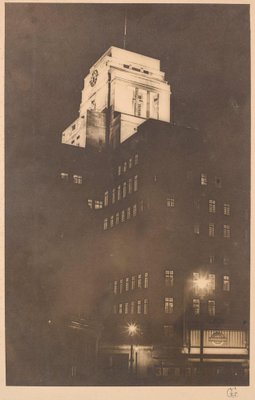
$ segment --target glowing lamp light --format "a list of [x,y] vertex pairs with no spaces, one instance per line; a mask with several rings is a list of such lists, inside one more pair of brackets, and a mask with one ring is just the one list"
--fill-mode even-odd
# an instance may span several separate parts
[[132,323],[128,324],[128,334],[132,336],[136,334],[137,333],[137,329],[138,329],[136,324]]
[[202,290],[207,288],[208,287],[208,283],[209,283],[208,279],[204,278],[200,278],[196,280],[196,286],[200,289]]

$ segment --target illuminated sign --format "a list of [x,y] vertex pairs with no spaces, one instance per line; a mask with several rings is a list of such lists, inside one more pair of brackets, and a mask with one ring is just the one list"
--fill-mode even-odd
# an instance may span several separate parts
[[225,335],[224,335],[222,331],[213,331],[209,337],[208,336],[208,341],[214,345],[215,346],[221,346],[225,343],[227,343],[227,339]]

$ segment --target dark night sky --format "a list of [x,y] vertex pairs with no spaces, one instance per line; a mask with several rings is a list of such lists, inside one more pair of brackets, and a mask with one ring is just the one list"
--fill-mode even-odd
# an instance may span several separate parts
[[[10,301],[9,308],[15,313],[17,300],[26,308],[31,307],[31,314],[36,312],[36,305],[32,305],[31,282],[37,281],[37,266],[33,253],[38,246],[35,230],[39,228],[35,221],[39,205],[50,195],[46,178],[52,175],[57,164],[61,133],[78,115],[83,79],[95,61],[111,46],[121,47],[123,39],[124,5],[66,4],[6,4],[6,174],[7,260]],[[161,59],[161,69],[165,71],[172,90],[172,118],[177,123],[197,127],[204,131],[211,150],[211,158],[226,160],[225,166],[242,178],[249,167],[249,114],[250,110],[249,7],[245,5],[128,5],[127,50]],[[25,288],[18,300],[20,285]],[[47,297],[47,290],[41,288],[42,296]],[[43,310],[43,299],[38,303]]]

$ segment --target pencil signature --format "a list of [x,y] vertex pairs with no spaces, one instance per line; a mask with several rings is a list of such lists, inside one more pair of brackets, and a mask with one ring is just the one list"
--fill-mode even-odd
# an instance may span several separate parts
[[227,390],[227,397],[233,398],[234,397],[238,397],[238,395],[237,388],[235,387],[229,387]]

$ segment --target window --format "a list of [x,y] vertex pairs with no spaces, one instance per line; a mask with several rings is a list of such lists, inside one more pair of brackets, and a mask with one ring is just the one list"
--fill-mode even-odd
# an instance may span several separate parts
[[209,213],[215,213],[216,211],[216,201],[214,200],[209,200],[208,209]]
[[127,219],[128,221],[131,217],[131,209],[129,206],[127,209]]
[[110,218],[110,227],[112,228],[114,225],[114,218],[113,214]]
[[74,123],[72,126],[72,130],[75,130],[76,126]]
[[125,290],[128,291],[129,289],[129,278],[127,277],[125,281]]
[[217,188],[221,188],[222,186],[222,181],[220,177],[215,177],[215,185]]
[[200,200],[196,199],[195,201],[194,199],[194,208],[198,210],[200,209]]
[[93,200],[92,199],[88,199],[87,201],[88,207],[92,209],[93,207]]
[[230,204],[226,203],[224,203],[224,215],[228,215],[229,217],[230,213]]
[[229,275],[224,275],[223,278],[223,291],[230,291],[230,279]]
[[116,200],[116,189],[114,189],[116,188],[112,189],[112,204],[114,204]]
[[121,174],[121,165],[119,165],[117,171],[118,176],[122,175]]
[[165,298],[165,303],[164,305],[165,313],[170,314],[174,313],[173,312],[173,298]]
[[165,286],[172,287],[173,287],[174,281],[174,271],[172,270],[165,270]]
[[215,316],[216,307],[215,305],[215,301],[213,300],[208,300],[208,314],[211,316]]
[[140,200],[140,211],[143,212],[144,208],[144,201],[142,200]]
[[63,180],[67,181],[68,179],[68,173],[61,173],[60,175],[62,180]]
[[117,212],[115,218],[115,224],[118,225],[119,223],[119,212]]
[[123,290],[123,279],[120,279],[119,289],[119,293],[121,294]]
[[133,301],[131,302],[130,313],[133,314],[135,313],[135,302]]
[[125,198],[127,193],[127,184],[125,181],[123,184],[123,198]]
[[138,154],[135,154],[134,160],[134,164],[137,165],[138,165]]
[[73,180],[75,184],[82,184],[82,176],[78,175],[73,175]]
[[148,314],[148,299],[144,299],[143,310],[144,314]]
[[103,208],[103,202],[101,201],[95,200],[95,209],[99,209]]
[[121,222],[125,222],[125,210],[122,210],[121,213]]
[[230,238],[231,234],[230,229],[230,225],[224,225],[224,238]]
[[175,205],[175,199],[172,197],[168,197],[167,200],[167,207],[174,207]]
[[133,216],[134,218],[137,214],[137,206],[135,203],[133,206]]
[[109,199],[109,195],[107,190],[104,194],[104,206],[107,207],[108,205]]
[[194,223],[194,234],[195,234],[199,235],[200,233],[200,226],[197,222],[195,225]]
[[214,223],[209,223],[209,232],[208,230],[209,237],[214,237],[215,235],[215,228]]
[[141,307],[141,300],[137,300],[137,314],[141,314],[141,310],[142,312]]
[[201,173],[200,181],[201,185],[207,185],[208,181],[207,180],[207,174],[203,173]]
[[172,337],[173,335],[173,325],[164,325],[163,328],[164,336],[167,337]]
[[108,229],[108,218],[105,218],[104,221],[103,229],[106,230]]
[[138,275],[137,286],[138,288],[142,288],[142,275],[140,274]]
[[123,167],[123,172],[125,173],[127,170],[127,162],[124,162]]
[[118,281],[114,281],[113,290],[114,294],[117,294],[118,286]]
[[128,193],[131,194],[132,192],[132,188],[133,184],[132,179],[131,177],[128,181]]
[[209,258],[209,262],[210,264],[214,264],[215,262],[215,256],[214,255],[210,255]]
[[129,158],[129,168],[132,168],[132,158]]
[[194,316],[195,315],[199,315],[200,313],[200,300],[198,299],[193,299],[192,304],[192,308]]
[[223,258],[223,263],[224,265],[228,265],[229,263],[229,257],[225,256]]
[[134,290],[135,288],[135,280],[136,280],[135,276],[132,276],[131,279],[131,290]]
[[146,272],[145,271],[144,278],[144,288],[148,288],[149,280],[149,274]]
[[137,174],[134,178],[134,191],[135,193],[138,189],[138,178]]
[[118,185],[117,192],[117,200],[121,200],[121,185]]
[[194,272],[193,273],[193,289],[195,294],[197,295],[199,292],[199,288],[197,284],[197,282],[200,278],[200,273]]
[[127,314],[128,314],[128,303],[126,302],[124,306],[124,313]]
[[119,305],[119,314],[122,314],[123,310],[123,307],[121,303]]
[[209,282],[208,287],[210,292],[215,291],[215,274],[209,274],[208,278]]

